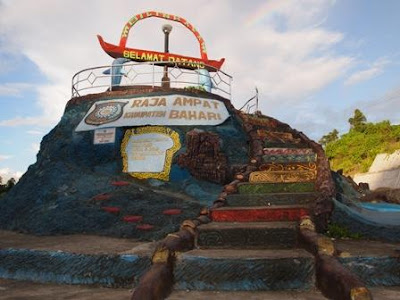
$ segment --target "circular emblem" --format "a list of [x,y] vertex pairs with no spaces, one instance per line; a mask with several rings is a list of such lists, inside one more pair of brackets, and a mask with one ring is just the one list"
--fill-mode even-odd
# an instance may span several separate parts
[[103,118],[107,120],[115,118],[115,116],[117,116],[119,112],[119,107],[112,105],[108,105],[106,106],[101,108],[97,110],[96,115],[95,113],[96,118],[101,119]]
[[129,102],[105,102],[107,103],[96,104],[95,108],[85,119],[85,123],[89,125],[100,125],[105,124],[116,121],[122,116],[123,112],[123,107]]

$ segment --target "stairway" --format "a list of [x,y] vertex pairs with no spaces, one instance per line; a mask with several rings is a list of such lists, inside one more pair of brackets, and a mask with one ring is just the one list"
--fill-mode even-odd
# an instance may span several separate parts
[[297,246],[297,231],[301,218],[309,214],[309,205],[320,195],[315,191],[316,169],[316,154],[291,133],[282,131],[272,132],[264,130],[257,130],[257,134],[263,138],[264,145],[262,161],[257,170],[251,173],[248,181],[237,184],[238,193],[229,195],[224,206],[212,209],[210,213],[212,222],[198,227],[197,249],[178,255],[175,271],[176,289],[212,290],[305,290],[314,287],[315,275],[314,256]]

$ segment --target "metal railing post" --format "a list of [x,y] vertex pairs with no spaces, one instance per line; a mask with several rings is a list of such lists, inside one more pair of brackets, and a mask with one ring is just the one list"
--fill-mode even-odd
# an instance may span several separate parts
[[154,88],[155,84],[155,65],[153,61],[152,63],[152,88]]
[[113,72],[112,65],[110,67],[110,91],[112,91],[113,76]]
[[229,77],[229,96],[231,100],[232,98],[232,79],[233,78]]

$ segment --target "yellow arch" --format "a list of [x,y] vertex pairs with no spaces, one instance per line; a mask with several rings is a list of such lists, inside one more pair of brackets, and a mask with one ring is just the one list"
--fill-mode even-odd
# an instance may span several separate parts
[[172,21],[178,22],[182,24],[192,32],[195,36],[199,43],[200,49],[201,58],[206,60],[208,59],[207,54],[205,43],[199,32],[195,28],[195,27],[186,20],[178,16],[173,15],[159,12],[152,11],[148,11],[134,16],[127,22],[123,28],[122,32],[119,46],[125,48],[129,33],[130,29],[139,21],[147,18],[154,17],[165,19]]

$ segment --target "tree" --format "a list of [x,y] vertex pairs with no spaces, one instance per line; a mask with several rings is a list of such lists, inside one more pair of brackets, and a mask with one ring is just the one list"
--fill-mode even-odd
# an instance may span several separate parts
[[338,130],[334,129],[334,130],[330,132],[326,135],[323,136],[319,141],[320,144],[324,146],[325,146],[329,143],[333,142],[339,139],[338,133],[339,134]]
[[7,191],[11,189],[14,185],[15,187],[16,181],[14,178],[10,178],[7,182],[6,187]]
[[353,130],[360,131],[365,125],[367,120],[365,116],[359,109],[355,109],[354,114],[354,116],[348,119],[348,121],[350,124],[350,129],[355,129]]
[[2,179],[0,176],[0,195],[7,192],[16,184],[16,180],[14,178],[10,178],[7,182],[6,184],[2,184]]

